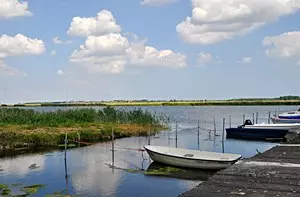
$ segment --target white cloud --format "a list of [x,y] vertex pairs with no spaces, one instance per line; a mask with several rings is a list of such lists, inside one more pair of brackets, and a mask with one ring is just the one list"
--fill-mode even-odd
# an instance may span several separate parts
[[177,0],[144,0],[140,3],[143,5],[158,6],[159,6],[172,3],[179,1]]
[[59,39],[58,37],[54,37],[52,40],[54,44],[70,44],[73,42],[70,40],[65,41],[65,42]]
[[67,40],[66,42],[65,40],[65,44],[72,44],[72,41],[71,40]]
[[[84,45],[81,45],[80,48],[74,51],[70,58],[70,62],[83,67],[90,72],[97,72],[117,74],[123,72],[126,65],[131,66],[141,66],[145,67],[150,66],[157,66],[175,68],[186,67],[186,57],[184,54],[176,53],[171,50],[159,50],[151,46],[146,46],[146,40],[140,40],[137,35],[130,33],[125,33],[122,36],[121,32],[117,33],[106,33],[98,28],[98,30],[104,34],[95,36],[87,33],[87,38]],[[102,19],[102,26],[103,30],[107,30],[112,27],[111,20],[106,20],[107,24],[106,25]],[[113,19],[115,27],[119,27],[121,29],[116,23],[116,21],[113,16],[109,11],[105,10],[99,13],[109,13],[110,18]],[[98,13],[98,17],[102,14]],[[70,28],[72,30],[72,24]]]
[[29,16],[33,14],[28,10],[28,3],[26,2],[21,2],[18,0],[0,0],[0,18],[9,18],[21,16]]
[[276,21],[279,17],[295,13],[300,9],[300,0],[263,0],[265,1],[257,0],[233,0],[229,1],[219,0],[192,0],[192,6],[193,8],[191,17],[187,17],[186,20],[177,25],[176,29],[180,37],[186,42],[192,44],[210,44],[233,38],[239,35],[243,35],[252,31],[268,23]]
[[186,67],[186,57],[184,54],[176,53],[171,50],[157,50],[156,48],[149,46],[141,45],[137,46],[132,44],[130,49],[129,50],[129,54],[130,64],[138,66],[157,66],[173,68],[179,68]]
[[52,51],[51,52],[51,56],[55,56],[56,55],[56,51],[54,50]]
[[62,44],[63,43],[58,37],[54,37],[52,40],[54,44]]
[[6,65],[4,61],[0,59],[0,75],[8,76],[12,77],[17,76],[27,76],[27,73],[25,73],[15,68],[11,67],[7,65]]
[[64,71],[60,69],[57,71],[57,75],[61,76],[62,75],[64,74]]
[[121,28],[120,26],[116,24],[116,20],[115,19],[111,12],[107,10],[103,10],[98,13],[96,17],[83,18],[81,17],[73,17],[69,30],[66,32],[70,35],[77,36],[81,36],[85,37],[90,35],[97,36],[105,35],[111,33],[117,33],[121,32]]
[[44,44],[42,40],[34,39],[29,38],[21,34],[17,34],[17,35],[13,37],[6,35],[4,35],[0,36],[0,58],[3,58],[9,56],[30,55],[39,55],[41,54],[46,50]]
[[114,73],[118,73],[122,72],[127,61],[126,58],[126,50],[130,47],[127,39],[123,37],[119,34],[107,34],[109,35],[97,36],[89,36],[85,42],[85,45],[81,45],[79,50],[75,50],[71,56],[70,61],[74,63],[78,63],[83,66],[87,68],[88,71],[95,72]]
[[13,37],[6,35],[4,35],[0,36],[0,68],[1,74],[9,76],[27,76],[27,74],[22,72],[15,68],[9,66],[5,64],[4,59],[7,57],[11,56],[30,55],[39,55],[43,53],[46,50],[44,44],[42,40],[34,39],[29,38],[21,34],[17,34],[17,35]]
[[242,62],[248,64],[252,62],[252,57],[244,57],[242,60]]
[[250,64],[252,62],[253,58],[251,57],[244,57],[240,60],[236,61],[236,63],[241,64]]
[[295,57],[300,55],[300,31],[296,31],[294,32],[288,32],[277,36],[265,37],[263,41],[263,45],[267,47],[269,47],[265,52],[267,56],[276,57],[281,57],[286,58],[291,57]]
[[199,64],[205,64],[213,61],[214,59],[212,55],[212,54],[205,52],[200,52],[198,55],[198,59],[197,59]]

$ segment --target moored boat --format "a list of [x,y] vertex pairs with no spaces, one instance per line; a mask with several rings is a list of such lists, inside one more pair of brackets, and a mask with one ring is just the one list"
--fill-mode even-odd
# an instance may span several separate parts
[[286,124],[299,123],[300,125],[300,119],[290,119],[275,117],[271,117],[272,122],[275,124],[279,123]]
[[[249,128],[266,129],[272,129],[283,130],[287,130],[290,131],[288,132],[299,133],[300,129],[300,123],[285,123],[287,124],[281,123],[267,124],[263,123],[259,124],[252,124],[251,120],[246,120],[245,124],[243,125],[245,128]],[[246,124],[247,123],[249,124]]]
[[298,111],[285,112],[285,113],[278,114],[278,118],[283,119],[290,119],[294,120],[296,119],[300,120],[300,109],[296,110]]
[[269,124],[268,125],[264,124],[260,124],[254,125],[251,122],[251,120],[246,120],[244,124],[239,126],[236,128],[227,128],[226,131],[227,138],[250,139],[248,140],[265,140],[284,139],[290,128],[290,127],[285,126],[281,125],[273,126]]
[[153,161],[165,164],[170,165],[189,168],[194,168],[210,170],[217,170],[226,168],[233,164],[241,158],[241,155],[237,154],[222,153],[202,151],[192,150],[188,149],[176,148],[157,146],[144,146],[145,149]]

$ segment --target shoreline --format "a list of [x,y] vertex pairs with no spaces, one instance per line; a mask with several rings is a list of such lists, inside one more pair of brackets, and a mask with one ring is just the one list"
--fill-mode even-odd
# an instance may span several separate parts
[[40,126],[34,127],[31,125],[6,125],[0,127],[0,151],[16,151],[25,149],[38,148],[36,149],[45,148],[56,148],[58,149],[64,147],[64,141],[67,133],[68,139],[68,148],[72,147],[92,145],[92,144],[111,140],[112,128],[114,131],[114,135],[115,139],[137,136],[143,136],[152,135],[157,133],[165,129],[163,126],[130,124],[120,124],[116,125],[100,124],[92,124],[88,125],[79,125],[71,127],[67,127],[61,126],[56,127]]
[[126,106],[255,106],[259,106],[266,105],[270,106],[275,105],[300,105],[300,100],[282,100],[264,99],[262,100],[211,100],[189,101],[120,101],[98,102],[96,101],[94,102],[49,102],[16,104],[0,104],[1,107],[68,107],[85,106],[89,107],[96,106],[106,107],[111,106],[109,107]]

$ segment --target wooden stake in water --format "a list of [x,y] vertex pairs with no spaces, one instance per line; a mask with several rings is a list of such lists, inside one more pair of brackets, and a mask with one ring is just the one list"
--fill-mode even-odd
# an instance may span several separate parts
[[198,119],[198,127],[197,134],[198,146],[198,150],[200,150],[200,122]]
[[256,125],[258,122],[258,112],[256,112]]
[[243,114],[243,120],[242,124],[244,124],[245,120],[245,114]]
[[112,135],[111,133],[112,137],[111,135],[112,139],[112,166],[114,166],[114,131],[112,127]]
[[66,132],[65,135],[65,149],[64,158],[66,162],[66,156],[67,150],[68,138],[67,140],[68,137]]
[[224,154],[224,143],[225,129],[225,118],[223,118],[223,125],[222,138],[222,150]]
[[271,112],[269,112],[268,119],[268,124],[270,124],[271,116]]
[[149,125],[148,138],[148,145],[150,145],[151,131],[151,126]]
[[177,142],[178,136],[177,138],[177,133],[178,127],[177,122],[176,120],[176,124],[175,135],[175,145],[177,149]]
[[214,136],[216,136],[216,125],[215,116],[214,119]]
[[231,115],[229,115],[229,128],[231,128]]
[[65,148],[64,157],[65,171],[65,177],[67,183],[68,174],[67,171],[67,152],[68,138],[67,133],[65,133]]
[[255,114],[253,112],[253,120],[252,121],[254,125],[255,122]]

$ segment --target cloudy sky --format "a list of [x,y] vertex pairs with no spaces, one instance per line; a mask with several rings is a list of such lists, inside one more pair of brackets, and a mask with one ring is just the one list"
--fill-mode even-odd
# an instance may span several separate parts
[[183,0],[53,0],[49,1],[33,0],[28,1],[10,0],[0,0],[0,102],[11,103],[31,101],[142,99],[219,99],[243,97],[273,97],[283,95],[300,95],[299,87],[300,77],[300,0]]

